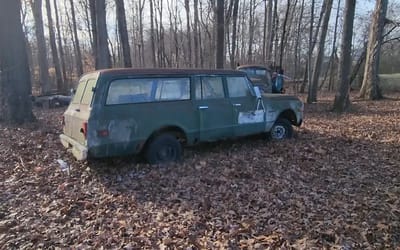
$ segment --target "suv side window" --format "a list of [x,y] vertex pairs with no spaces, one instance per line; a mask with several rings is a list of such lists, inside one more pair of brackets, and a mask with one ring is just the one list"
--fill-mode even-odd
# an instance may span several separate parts
[[253,94],[251,94],[248,81],[246,77],[227,77],[227,85],[228,89],[229,97],[243,97],[250,96]]
[[73,104],[80,104],[81,100],[85,90],[86,85],[86,81],[83,81],[79,82],[79,83],[73,98],[72,101]]
[[92,99],[94,90],[96,84],[96,80],[91,79],[87,82],[85,90],[82,97],[81,104],[87,105],[91,104]]
[[195,85],[196,99],[214,99],[223,98],[225,97],[223,85],[223,81],[222,77],[210,76],[206,76],[208,77],[200,77],[202,78],[196,80]]
[[161,79],[158,81],[156,94],[155,96],[155,100],[163,101],[172,100],[186,100],[190,99],[190,82],[189,78],[164,78],[166,79]]
[[137,78],[133,79],[120,79],[111,81],[106,102],[106,105],[121,104],[143,103],[157,101],[169,101],[186,100],[190,99],[190,82],[189,78]]

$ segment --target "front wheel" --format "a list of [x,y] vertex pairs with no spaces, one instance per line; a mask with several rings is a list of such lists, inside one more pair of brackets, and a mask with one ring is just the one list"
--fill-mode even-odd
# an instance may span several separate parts
[[275,122],[271,129],[270,134],[270,138],[273,140],[281,140],[291,138],[293,135],[293,128],[290,122],[286,119],[282,118],[278,118]]
[[175,137],[170,134],[163,134],[158,136],[151,140],[146,150],[145,155],[146,160],[151,164],[162,164],[179,161],[182,156],[182,146],[180,142]]

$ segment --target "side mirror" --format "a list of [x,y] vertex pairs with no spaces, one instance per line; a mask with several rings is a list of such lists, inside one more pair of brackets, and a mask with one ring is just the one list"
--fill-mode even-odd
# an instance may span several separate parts
[[257,98],[257,99],[261,99],[261,92],[258,86],[254,86],[254,91]]

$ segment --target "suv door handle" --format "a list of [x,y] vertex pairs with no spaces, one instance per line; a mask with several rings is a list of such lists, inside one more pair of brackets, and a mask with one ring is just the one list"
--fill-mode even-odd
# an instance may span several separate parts
[[235,107],[240,107],[242,105],[239,103],[238,103],[231,104]]
[[208,109],[208,106],[199,106],[198,108],[199,110],[203,110]]

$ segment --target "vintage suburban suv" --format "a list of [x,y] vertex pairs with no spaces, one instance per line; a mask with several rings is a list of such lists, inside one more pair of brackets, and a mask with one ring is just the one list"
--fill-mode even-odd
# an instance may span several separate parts
[[296,96],[261,94],[257,87],[253,87],[245,72],[234,70],[165,69],[107,69],[86,74],[80,80],[74,97],[64,114],[63,125],[63,132],[60,136],[61,142],[66,148],[70,148],[74,156],[79,160],[84,160],[89,157],[104,157],[128,155],[143,153],[147,161],[153,164],[177,161],[182,158],[182,145],[191,145],[206,141],[212,141],[261,133],[269,134],[272,139],[279,140],[292,137],[293,126],[300,126],[303,118],[303,104]]

